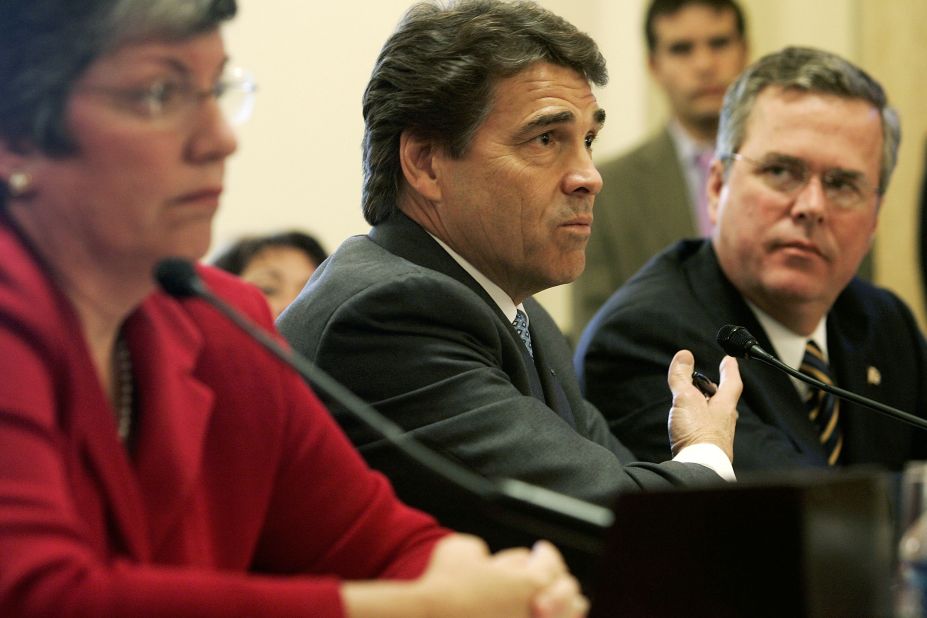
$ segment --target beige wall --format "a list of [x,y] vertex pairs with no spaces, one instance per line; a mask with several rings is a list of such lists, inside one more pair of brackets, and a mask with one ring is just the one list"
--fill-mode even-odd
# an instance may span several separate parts
[[[295,226],[314,231],[330,250],[346,237],[367,230],[359,211],[360,187],[361,96],[378,50],[410,3],[406,0],[360,0],[353,2],[320,3],[291,0],[240,0],[240,15],[227,31],[227,44],[234,60],[254,70],[261,88],[254,118],[240,132],[241,150],[231,162],[228,189],[217,224],[214,248],[240,235]],[[925,115],[920,112],[927,54],[917,27],[927,22],[927,4],[920,0],[742,0],[748,15],[754,57],[792,43],[824,47],[862,63],[885,83],[904,114],[907,137],[897,178],[889,195],[879,229],[879,277],[911,302],[920,301],[914,266],[914,186],[919,178]],[[596,94],[610,116],[595,153],[598,159],[608,158],[637,141],[665,121],[665,105],[646,74],[640,24],[645,0],[541,0],[543,4],[590,33],[598,41],[609,62],[611,83]],[[563,327],[570,323],[566,286],[544,292],[540,297]]]
[[367,231],[359,210],[360,184],[361,96],[378,50],[409,3],[405,0],[378,0],[366,2],[303,2],[295,0],[240,0],[240,14],[227,30],[227,46],[234,61],[253,70],[260,88],[254,116],[240,131],[240,150],[230,163],[227,193],[217,223],[214,248],[242,234],[294,226],[313,231],[330,250],[348,235]]
[[[316,232],[330,249],[347,236],[367,231],[359,209],[361,174],[361,95],[380,47],[409,5],[409,0],[363,0],[359,2],[307,3],[290,0],[240,0],[240,14],[227,30],[227,45],[234,61],[254,71],[260,88],[255,115],[240,131],[240,149],[230,164],[228,188],[216,228],[214,249],[244,233],[260,232],[287,226],[301,226]],[[628,94],[646,88],[641,46],[626,44],[627,39],[637,39],[639,0],[612,3],[583,1],[553,0],[543,3],[580,25],[605,20],[615,25],[601,43],[607,57],[622,58],[622,62],[611,62],[612,82],[618,86],[601,92],[602,105],[615,111],[598,147],[603,153],[615,153],[641,135],[646,116],[646,100]]]
[[918,205],[920,185],[924,171],[925,141],[927,134],[927,113],[923,107],[927,92],[924,79],[927,74],[927,41],[923,34],[923,27],[927,22],[927,4],[922,0],[858,0],[859,10],[860,36],[859,63],[882,82],[902,119],[902,139],[898,165],[882,207],[876,247],[878,283],[899,293],[916,311],[923,330],[925,324],[923,298],[918,266]]

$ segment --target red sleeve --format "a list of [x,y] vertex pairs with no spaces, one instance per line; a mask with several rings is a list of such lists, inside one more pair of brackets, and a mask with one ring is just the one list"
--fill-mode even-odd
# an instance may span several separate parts
[[[335,572],[348,579],[366,579],[382,577],[407,578],[418,576],[425,567],[436,540],[447,534],[431,518],[398,502],[386,478],[367,467],[319,401],[300,381],[293,385],[294,401],[287,435],[290,439],[269,513],[266,530],[257,558],[258,565],[312,572]],[[322,553],[313,545],[318,538],[328,539],[329,545]],[[316,564],[304,564],[301,557],[310,555],[323,556]],[[295,535],[292,530],[301,530],[308,525],[313,526],[313,534]],[[313,547],[299,547],[301,542],[312,543]]]
[[[415,577],[423,571],[436,541],[448,532],[437,527],[432,518],[399,502],[387,479],[367,466],[322,404],[297,374],[274,360],[269,360],[286,396],[283,406],[287,411],[286,439],[275,491],[271,499],[265,530],[254,563],[260,570],[335,573],[346,579],[401,578]],[[200,270],[212,290],[246,311],[261,327],[275,332],[266,303],[256,290],[243,291],[239,280],[205,267]],[[319,539],[325,539],[327,546],[319,549]]]
[[[436,541],[446,533],[429,518],[398,503],[384,479],[367,468],[311,392],[299,380],[280,371],[290,403],[285,449],[269,505],[254,505],[268,510],[252,566],[262,574],[141,563],[101,552],[81,516],[81,493],[68,469],[82,456],[74,451],[59,417],[61,402],[74,401],[59,347],[69,334],[59,314],[42,307],[27,311],[19,300],[11,311],[0,271],[0,609],[2,616],[208,617],[213,616],[344,616],[340,590],[342,579],[416,576],[424,567]],[[301,562],[302,544],[325,542],[327,551],[310,563]],[[299,570],[305,575],[272,575]]]

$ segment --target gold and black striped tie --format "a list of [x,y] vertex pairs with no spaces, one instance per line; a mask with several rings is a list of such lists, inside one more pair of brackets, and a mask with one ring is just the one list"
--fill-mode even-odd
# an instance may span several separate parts
[[[818,430],[819,438],[830,466],[836,465],[839,461],[843,443],[843,439],[839,421],[840,413],[840,401],[835,396],[811,386],[805,400],[805,405],[810,420]],[[834,385],[828,364],[819,348],[811,339],[806,342],[805,354],[800,367],[800,371],[828,385]]]

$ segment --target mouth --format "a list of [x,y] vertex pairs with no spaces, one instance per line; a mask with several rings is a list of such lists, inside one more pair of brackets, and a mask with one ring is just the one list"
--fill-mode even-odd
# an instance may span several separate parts
[[560,224],[560,227],[579,232],[591,233],[591,229],[593,218],[591,215],[578,215]]
[[223,191],[222,187],[211,187],[190,192],[174,198],[172,202],[179,205],[199,205],[217,208]]
[[805,257],[812,256],[822,259],[827,259],[823,252],[813,243],[805,241],[784,241],[775,244],[774,249],[785,252],[789,254]]
[[693,98],[698,98],[711,96],[712,97],[719,97],[724,95],[726,91],[726,88],[722,86],[710,86],[701,88],[695,91]]

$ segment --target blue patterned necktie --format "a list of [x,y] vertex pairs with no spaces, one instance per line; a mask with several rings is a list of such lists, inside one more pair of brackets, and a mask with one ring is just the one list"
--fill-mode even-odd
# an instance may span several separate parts
[[533,351],[530,333],[529,333],[527,316],[525,312],[519,309],[513,322],[513,326],[527,349],[529,354],[533,359]]
[[[827,457],[829,467],[838,464],[843,442],[842,434],[839,422],[840,402],[837,397],[811,386],[805,400],[805,405],[810,419],[818,431],[820,441]],[[800,371],[828,385],[834,385],[829,367],[820,349],[812,340],[807,340],[805,354],[800,367]]]

